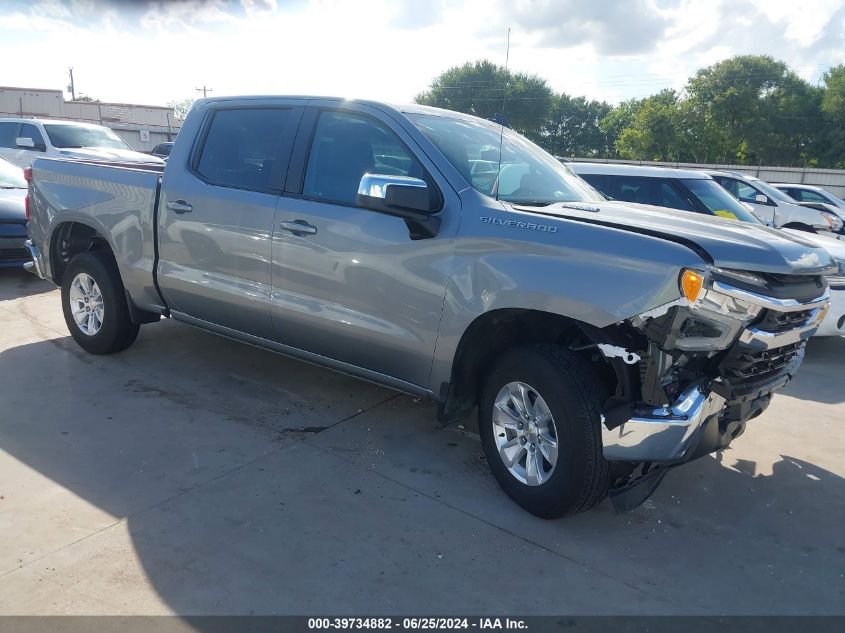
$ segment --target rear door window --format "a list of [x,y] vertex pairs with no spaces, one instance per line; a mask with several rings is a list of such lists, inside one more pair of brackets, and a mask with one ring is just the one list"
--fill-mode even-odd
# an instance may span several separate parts
[[579,176],[604,195],[608,197],[613,197],[612,190],[612,176],[605,174],[579,174]]
[[813,191],[809,190],[795,190],[799,197],[796,199],[806,202],[811,202],[830,203],[827,199],[821,195]]
[[283,188],[284,178],[292,144],[292,137],[298,121],[290,108],[234,108],[215,112],[204,141],[195,169],[197,174],[209,184],[250,190],[278,192]]

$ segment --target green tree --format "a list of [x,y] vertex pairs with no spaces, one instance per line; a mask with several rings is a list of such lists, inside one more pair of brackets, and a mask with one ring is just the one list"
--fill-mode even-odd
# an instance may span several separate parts
[[557,156],[606,157],[613,152],[613,144],[608,139],[607,135],[598,124],[607,117],[613,108],[609,104],[580,97],[573,98],[563,92],[554,98],[552,108],[542,131],[541,143],[546,150]]
[[821,100],[821,109],[824,119],[824,137],[820,144],[820,155],[824,164],[838,168],[845,168],[845,65],[837,65],[824,74],[823,79],[824,85]]
[[678,122],[678,94],[672,90],[664,90],[657,94],[643,100],[638,104],[631,123],[620,132],[616,145],[620,155],[624,158],[643,160],[657,160],[666,161],[679,159]]
[[541,140],[542,130],[552,105],[553,92],[545,80],[533,75],[512,72],[487,60],[481,60],[450,68],[437,77],[426,91],[416,96],[415,101],[420,104],[434,106],[470,114],[487,119],[503,111],[511,126],[516,130],[535,140]]
[[716,142],[716,154],[726,160],[734,157],[742,162],[767,162],[779,164],[802,163],[809,148],[814,145],[820,122],[820,92],[799,77],[783,63],[768,56],[745,55],[731,58],[700,70],[691,78],[687,86],[687,93],[693,109],[709,125],[708,142]]
[[608,157],[615,158],[620,158],[616,144],[623,130],[631,126],[637,113],[644,100],[634,99],[623,101],[614,107],[599,121],[598,126],[603,133],[605,138],[605,142],[608,148]]

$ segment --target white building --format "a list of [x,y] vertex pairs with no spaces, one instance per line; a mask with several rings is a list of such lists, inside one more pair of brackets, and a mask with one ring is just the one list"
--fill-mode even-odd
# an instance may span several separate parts
[[64,92],[60,90],[0,87],[0,117],[63,119],[101,124],[112,129],[135,149],[141,151],[148,151],[161,142],[174,140],[182,122],[176,119],[172,107],[78,101],[64,101]]

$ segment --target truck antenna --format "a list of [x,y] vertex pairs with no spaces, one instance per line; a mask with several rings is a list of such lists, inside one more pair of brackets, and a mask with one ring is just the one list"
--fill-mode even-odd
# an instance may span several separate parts
[[502,111],[499,118],[500,128],[500,141],[497,172],[495,198],[497,202],[499,198],[499,186],[502,162],[503,139],[505,123],[505,110],[508,82],[509,49],[510,41],[510,26],[507,31],[506,57],[505,64],[505,80],[503,88]]

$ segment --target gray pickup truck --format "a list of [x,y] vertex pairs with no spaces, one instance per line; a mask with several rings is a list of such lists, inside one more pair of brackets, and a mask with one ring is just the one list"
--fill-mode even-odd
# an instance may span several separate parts
[[31,247],[35,272],[61,286],[62,309],[72,336],[83,349],[96,354],[119,352],[133,343],[141,325],[167,317],[436,401],[444,425],[466,418],[477,406],[480,437],[494,477],[517,503],[540,517],[556,517],[585,510],[609,494],[619,508],[632,507],[647,497],[671,468],[728,446],[794,374],[829,302],[824,275],[834,265],[826,252],[776,231],[668,210],[631,211],[624,203],[608,201],[537,146],[494,123],[452,112],[415,106],[399,108],[372,102],[300,97],[209,98],[194,105],[163,168],[36,159],[28,173]]

